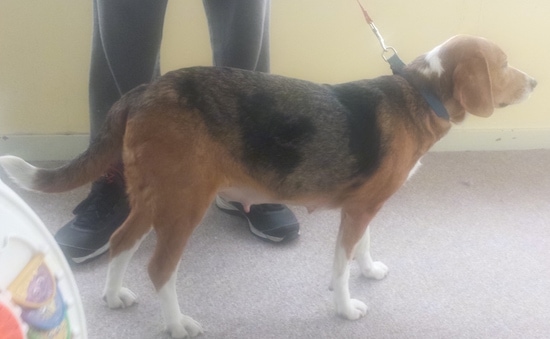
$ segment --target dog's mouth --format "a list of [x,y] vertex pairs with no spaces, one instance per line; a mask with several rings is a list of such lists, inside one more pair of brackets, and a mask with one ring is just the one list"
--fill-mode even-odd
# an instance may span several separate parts
[[534,80],[529,83],[529,85],[517,90],[515,96],[514,94],[514,98],[509,98],[508,101],[499,102],[495,107],[502,108],[515,104],[522,102],[526,100],[530,97],[533,92],[533,91],[537,84],[535,80]]

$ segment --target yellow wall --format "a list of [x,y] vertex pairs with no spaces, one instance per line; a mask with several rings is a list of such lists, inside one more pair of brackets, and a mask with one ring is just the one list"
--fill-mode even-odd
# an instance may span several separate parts
[[[91,0],[58,0],[38,1],[0,0],[0,135],[31,134],[67,134],[88,132],[87,89],[91,34]],[[370,0],[363,1],[388,43],[397,48],[402,59],[409,61],[455,34],[464,33],[484,36],[498,43],[508,54],[511,63],[536,77],[540,85],[529,101],[521,105],[504,109],[490,119],[471,118],[459,128],[470,129],[550,129],[550,117],[548,103],[550,68],[550,46],[548,42],[550,31],[550,3],[546,0],[417,0]],[[380,57],[380,48],[374,36],[366,25],[355,0],[272,0],[272,72],[320,82],[334,83],[388,74],[389,68]],[[162,53],[163,71],[193,65],[209,65],[211,58],[207,27],[201,0],[171,0],[168,9]]]

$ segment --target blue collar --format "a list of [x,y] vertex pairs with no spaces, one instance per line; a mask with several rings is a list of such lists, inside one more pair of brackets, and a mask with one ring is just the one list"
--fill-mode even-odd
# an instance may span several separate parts
[[450,117],[445,107],[439,98],[437,98],[433,92],[425,89],[420,90],[420,91],[425,100],[427,101],[429,105],[436,114],[437,116],[446,120],[450,120]]
[[[435,113],[439,117],[446,120],[450,120],[450,117],[445,107],[439,98],[431,91],[424,88],[419,88],[420,93]],[[402,69],[407,65],[400,59],[396,53],[387,59],[387,60],[392,70],[393,74],[398,75],[403,75]]]

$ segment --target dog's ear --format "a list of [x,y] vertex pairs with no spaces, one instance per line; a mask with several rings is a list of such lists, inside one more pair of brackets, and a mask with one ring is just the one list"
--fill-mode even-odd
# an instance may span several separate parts
[[453,76],[453,83],[454,85],[453,96],[467,112],[478,116],[487,117],[493,113],[494,109],[491,78],[486,59],[480,52],[479,54],[468,58],[459,62],[454,71]]

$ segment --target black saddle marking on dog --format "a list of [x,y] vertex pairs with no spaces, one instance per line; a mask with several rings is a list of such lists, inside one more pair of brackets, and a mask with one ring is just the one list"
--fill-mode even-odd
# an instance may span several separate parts
[[197,109],[200,113],[201,118],[205,120],[207,128],[211,132],[213,136],[223,134],[226,129],[234,124],[236,120],[235,115],[227,106],[233,106],[231,96],[227,94],[232,92],[231,85],[231,81],[224,81],[224,77],[233,70],[229,68],[214,69],[197,67],[189,69],[178,77],[174,85],[179,97],[179,105],[188,109]]
[[349,135],[349,150],[351,154],[357,161],[357,168],[353,175],[368,176],[376,170],[384,153],[380,130],[377,123],[377,111],[379,104],[383,97],[383,94],[370,87],[365,88],[354,83],[347,83],[331,87],[336,95],[341,103],[346,109],[348,121]]
[[186,107],[191,108],[196,108],[201,109],[205,104],[204,100],[198,87],[198,84],[193,77],[189,76],[179,78],[177,82],[175,82],[174,86],[177,91],[179,95],[180,100],[179,104]]
[[242,96],[239,100],[239,123],[243,147],[243,161],[252,166],[251,170],[273,170],[282,178],[291,173],[301,163],[303,156],[301,150],[304,143],[311,139],[315,132],[315,128],[309,118],[288,112],[281,111],[279,104],[273,97],[266,93],[258,92]]

